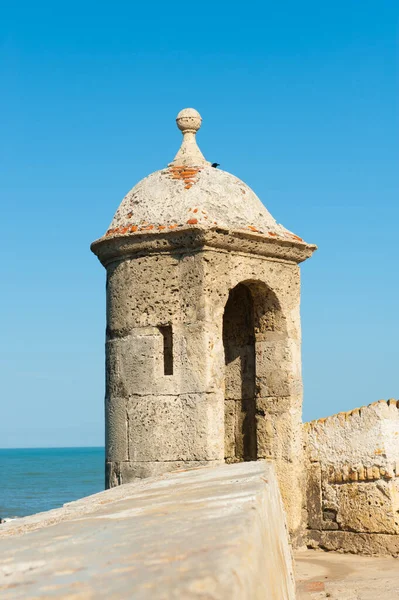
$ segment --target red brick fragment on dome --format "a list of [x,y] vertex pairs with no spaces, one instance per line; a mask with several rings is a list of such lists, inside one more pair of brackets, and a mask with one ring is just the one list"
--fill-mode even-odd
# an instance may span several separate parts
[[174,180],[182,180],[185,184],[185,189],[190,189],[197,181],[197,176],[201,169],[197,167],[174,166],[170,166],[167,170],[169,177]]

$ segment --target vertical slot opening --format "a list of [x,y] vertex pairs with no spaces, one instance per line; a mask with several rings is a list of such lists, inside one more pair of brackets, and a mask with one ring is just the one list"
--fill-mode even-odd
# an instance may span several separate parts
[[173,375],[173,342],[172,325],[167,325],[165,326],[160,326],[159,330],[162,335],[163,339],[163,355],[164,375]]

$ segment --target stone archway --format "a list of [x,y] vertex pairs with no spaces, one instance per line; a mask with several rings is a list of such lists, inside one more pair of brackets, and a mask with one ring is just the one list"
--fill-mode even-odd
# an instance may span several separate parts
[[[290,445],[290,440],[282,440],[279,430],[285,412],[289,412],[291,406],[289,385],[291,366],[291,359],[287,344],[287,332],[280,304],[275,294],[263,282],[248,280],[238,284],[230,291],[223,315],[223,339],[225,358],[225,462],[235,462],[271,458],[279,460]],[[292,460],[289,454],[283,460]]]

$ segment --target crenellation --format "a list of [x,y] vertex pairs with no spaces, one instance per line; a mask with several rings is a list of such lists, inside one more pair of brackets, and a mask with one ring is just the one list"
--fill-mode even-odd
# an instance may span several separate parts
[[393,399],[385,400],[381,399],[370,404],[366,405],[347,411],[340,412],[330,416],[317,419],[306,423],[308,429],[316,428],[318,425],[329,424],[336,419],[345,421],[353,417],[360,417],[363,410],[372,407],[380,407],[383,411],[386,407],[399,409],[399,400]]
[[[334,547],[338,542],[345,551],[360,551],[361,546],[352,536],[356,532],[360,535],[366,533],[371,536],[363,551],[369,554],[372,549],[377,553],[381,553],[381,536],[399,534],[399,522],[397,515],[399,492],[399,420],[398,401],[394,399],[376,401],[366,406],[309,423],[304,427],[309,470],[317,463],[320,474],[318,478],[308,477],[308,498],[320,494],[320,505],[313,504],[308,506],[308,511],[318,513],[308,515],[309,539],[312,543],[327,543],[327,547]],[[326,517],[332,509],[336,513],[336,527],[332,529],[330,519]],[[399,547],[399,541],[395,544],[386,544],[387,552],[394,547],[396,552]],[[352,535],[342,536],[345,532]]]

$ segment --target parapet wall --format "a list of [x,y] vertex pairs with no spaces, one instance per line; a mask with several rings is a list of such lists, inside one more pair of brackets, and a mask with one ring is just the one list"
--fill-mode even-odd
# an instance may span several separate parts
[[66,505],[62,508],[18,520],[0,526],[0,595],[3,600],[23,600],[27,598],[102,598],[148,600],[212,599],[217,600],[259,600],[267,598],[282,600],[296,600],[292,564],[285,517],[273,464],[267,460],[184,471],[127,484]]
[[307,506],[310,543],[329,549],[370,554],[399,554],[399,402],[392,399],[387,401],[382,400],[366,406],[305,424],[304,428],[308,465],[307,474]]

